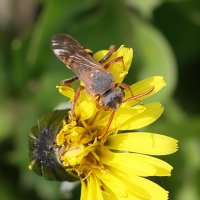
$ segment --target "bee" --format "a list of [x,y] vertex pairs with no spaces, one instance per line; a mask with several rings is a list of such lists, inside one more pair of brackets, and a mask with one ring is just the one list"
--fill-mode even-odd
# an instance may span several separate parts
[[[59,34],[52,37],[50,44],[50,46],[55,55],[69,68],[77,75],[73,77],[62,81],[61,80],[61,84],[71,86],[73,82],[78,80],[83,82],[86,85],[82,86],[79,86],[76,92],[73,100],[72,105],[70,120],[72,121],[73,119],[75,108],[76,103],[82,90],[85,89],[91,97],[98,97],[95,101],[96,106],[99,110],[101,108],[106,111],[110,110],[113,111],[111,115],[107,125],[104,131],[98,138],[99,139],[103,138],[106,134],[109,129],[115,113],[122,103],[130,101],[135,99],[136,100],[140,97],[144,96],[150,93],[154,90],[154,87],[144,93],[134,96],[131,89],[128,85],[121,83],[116,83],[115,78],[113,74],[107,70],[113,63],[117,62],[121,62],[124,72],[125,68],[123,57],[124,56],[118,57],[107,63],[106,60],[107,61],[116,50],[115,45],[111,45],[108,54],[98,62],[93,57],[80,43],[70,36],[66,34]],[[125,95],[123,90],[119,87],[121,87],[131,92],[131,97],[125,100],[124,99]],[[106,63],[106,64],[102,67],[102,63]]]

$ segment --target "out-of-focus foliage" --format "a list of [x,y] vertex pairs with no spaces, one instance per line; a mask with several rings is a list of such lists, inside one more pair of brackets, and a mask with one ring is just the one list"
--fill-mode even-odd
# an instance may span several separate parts
[[50,50],[49,43],[52,36],[59,33],[66,33],[74,37],[83,45],[91,49],[95,52],[102,49],[106,49],[114,43],[118,47],[123,44],[134,49],[134,55],[132,67],[125,80],[127,84],[152,76],[163,75],[168,85],[162,91],[150,98],[150,101],[160,101],[166,109],[162,117],[152,125],[145,128],[145,130],[167,135],[180,140],[180,149],[176,154],[162,157],[174,167],[171,178],[155,179],[156,182],[170,191],[170,199],[177,200],[200,200],[200,183],[200,159],[199,155],[200,147],[200,108],[199,104],[200,98],[199,70],[200,56],[200,0],[194,0],[128,0],[124,1],[120,0],[75,0],[71,1],[53,0],[40,1],[28,0],[1,0],[0,5],[0,131],[0,197],[6,200],[21,199],[47,199],[51,200],[58,199],[79,199],[80,191],[80,185],[77,183],[75,188],[70,185],[63,183],[60,190],[60,183],[47,181],[43,178],[38,176],[28,169],[27,140],[31,127],[35,125],[40,115],[50,111],[61,102],[67,101],[64,97],[60,95],[55,87],[62,80],[73,76],[73,72],[66,68]]

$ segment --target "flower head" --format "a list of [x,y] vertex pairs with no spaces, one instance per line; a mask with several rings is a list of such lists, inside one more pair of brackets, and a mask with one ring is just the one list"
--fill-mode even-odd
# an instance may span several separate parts
[[[60,160],[69,172],[80,179],[82,184],[81,200],[90,199],[119,199],[124,198],[136,200],[163,200],[168,198],[168,192],[159,186],[145,178],[149,176],[170,176],[172,168],[168,163],[148,155],[165,155],[173,153],[177,150],[177,142],[175,139],[157,134],[142,132],[131,132],[129,131],[144,127],[150,124],[159,118],[163,111],[163,107],[158,103],[152,103],[144,105],[136,105],[138,102],[159,91],[165,84],[163,77],[155,76],[134,84],[130,86],[132,91],[135,96],[145,92],[154,87],[152,92],[138,99],[123,103],[117,110],[111,124],[105,137],[99,140],[98,136],[102,134],[107,124],[112,112],[101,109],[97,109],[95,103],[95,99],[91,99],[88,95],[85,90],[81,91],[79,98],[75,106],[75,114],[73,119],[69,124],[67,120],[63,120],[63,126],[56,138],[56,144],[61,147]],[[108,62],[117,57],[123,56],[126,71],[124,73],[121,63],[114,63],[108,70],[116,77],[116,83],[121,83],[128,72],[132,59],[133,54],[132,49],[128,49],[122,46],[109,58]],[[65,86],[58,86],[59,92],[73,100],[75,93],[72,88]],[[93,56],[98,61],[106,55],[107,51],[100,51]],[[125,99],[131,97],[130,91],[125,91]],[[121,129],[126,133],[117,134]],[[130,130],[126,132],[123,130]]]

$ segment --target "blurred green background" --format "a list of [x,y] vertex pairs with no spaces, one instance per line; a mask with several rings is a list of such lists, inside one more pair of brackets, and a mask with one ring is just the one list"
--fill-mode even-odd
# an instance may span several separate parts
[[102,49],[108,49],[109,45],[116,44],[118,48],[122,44],[135,50],[131,69],[124,82],[131,85],[136,81],[156,75],[164,75],[167,87],[143,103],[158,101],[162,103],[165,108],[164,115],[158,120],[143,130],[163,134],[179,140],[179,151],[175,154],[159,157],[174,166],[171,177],[157,177],[153,180],[170,192],[169,198],[175,200],[200,200],[200,137],[199,133],[200,127],[200,83],[200,0],[84,0],[0,0],[0,139],[0,196],[2,200],[45,199],[52,200],[67,199],[79,199],[80,191],[80,184],[76,185],[75,189],[71,192],[69,186],[62,185],[60,189],[60,183],[47,181],[42,177],[38,176],[28,169],[28,151],[27,138],[32,126],[36,124],[38,118],[43,114],[50,111],[61,102],[67,101],[65,97],[59,94],[55,86],[62,80],[73,76],[73,74],[51,51],[49,44],[52,36],[59,33],[66,33],[74,37],[84,46],[91,49],[95,52]]

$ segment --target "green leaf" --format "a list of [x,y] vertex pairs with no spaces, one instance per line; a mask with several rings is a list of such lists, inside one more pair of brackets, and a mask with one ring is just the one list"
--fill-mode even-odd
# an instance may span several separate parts
[[[45,8],[39,17],[39,19],[36,24],[33,32],[28,53],[27,54],[26,60],[28,65],[33,66],[37,68],[37,63],[45,62],[48,57],[48,53],[46,57],[44,54],[44,49],[42,48],[46,48],[49,45],[51,37],[55,34],[60,32],[63,28],[63,24],[69,24],[70,20],[79,13],[82,12],[92,6],[97,1],[87,0],[83,2],[79,0],[74,0],[76,1],[51,1],[47,2]],[[50,52],[50,47],[48,51]]]
[[173,93],[177,83],[177,67],[174,55],[172,50],[169,44],[161,32],[155,28],[151,25],[143,21],[142,21],[135,17],[132,17],[132,25],[134,48],[134,57],[133,61],[134,61],[133,65],[137,67],[139,72],[138,75],[138,81],[152,76],[163,76],[167,86],[162,90],[151,98],[151,102],[153,100],[159,101],[158,100],[162,102],[168,99]]
[[134,8],[135,9],[142,15],[145,17],[150,18],[152,17],[153,10],[156,8],[166,0],[126,0],[126,4],[130,7]]

